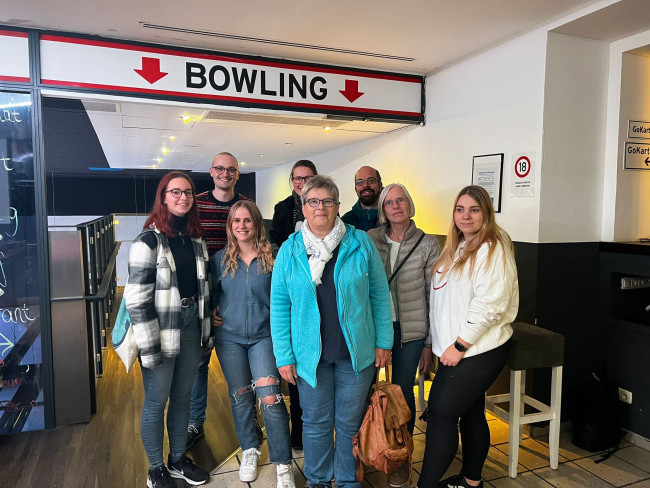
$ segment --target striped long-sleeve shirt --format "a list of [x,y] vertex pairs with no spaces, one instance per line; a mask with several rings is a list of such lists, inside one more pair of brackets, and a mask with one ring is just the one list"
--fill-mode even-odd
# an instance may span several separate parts
[[200,220],[208,250],[209,257],[226,246],[227,241],[226,228],[226,223],[231,206],[239,200],[251,200],[240,194],[236,193],[234,198],[227,202],[223,202],[216,199],[211,191],[197,194],[195,200]]

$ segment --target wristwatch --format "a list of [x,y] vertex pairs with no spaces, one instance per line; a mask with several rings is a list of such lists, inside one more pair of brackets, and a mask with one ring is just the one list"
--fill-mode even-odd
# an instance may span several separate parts
[[465,352],[469,349],[458,341],[455,341],[454,343],[454,347],[460,352]]

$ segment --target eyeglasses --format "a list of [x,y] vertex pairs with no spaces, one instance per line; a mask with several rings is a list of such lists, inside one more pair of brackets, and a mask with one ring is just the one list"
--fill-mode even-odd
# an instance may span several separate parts
[[170,189],[172,190],[167,190],[166,193],[171,193],[171,195],[175,198],[180,198],[182,194],[186,194],[185,195],[188,199],[194,197],[194,192],[192,189],[184,190],[185,191],[178,189]]
[[223,168],[225,167],[219,166],[214,166],[211,168],[215,170],[217,174],[221,174],[225,171],[231,176],[235,175],[238,171],[238,169],[233,167]]
[[356,180],[355,185],[359,187],[363,186],[367,185],[365,184],[372,185],[377,184],[379,180],[377,178],[371,177],[364,180],[365,179],[360,179]]
[[404,204],[407,200],[403,197],[399,197],[394,200],[387,200],[384,202],[384,206],[387,207],[391,207],[395,205],[399,205],[400,206]]
[[298,184],[301,183],[309,181],[313,176],[296,176],[291,178],[293,182]]
[[311,198],[306,200],[306,204],[311,207],[314,208],[318,207],[321,203],[322,203],[324,207],[330,208],[331,207],[338,203],[332,198],[319,199],[315,198]]

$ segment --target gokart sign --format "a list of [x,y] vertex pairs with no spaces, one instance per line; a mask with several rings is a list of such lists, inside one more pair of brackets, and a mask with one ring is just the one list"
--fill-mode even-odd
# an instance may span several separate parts
[[146,45],[127,44],[113,41],[49,35],[41,35],[40,40],[41,66],[41,83],[50,86],[75,87],[94,90],[199,100],[221,104],[334,114],[376,117],[400,120],[423,121],[423,78],[419,76],[398,74],[257,58],[249,58],[213,53],[180,50]]
[[28,33],[24,32],[5,30],[0,30],[0,53],[2,53],[0,63],[0,81],[26,83],[30,82]]

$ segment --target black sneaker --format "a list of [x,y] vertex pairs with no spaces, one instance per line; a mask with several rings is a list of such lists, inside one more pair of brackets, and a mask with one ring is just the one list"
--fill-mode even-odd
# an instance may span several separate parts
[[168,461],[168,466],[171,477],[183,479],[190,484],[195,485],[200,485],[206,482],[209,478],[209,474],[205,471],[194,464],[191,459],[184,455],[176,462],[172,463],[170,454]]
[[159,467],[155,468],[149,470],[147,481],[147,488],[175,488],[175,484],[171,477],[169,471],[164,465]]
[[187,431],[186,450],[189,450],[196,442],[200,437],[204,436],[204,430],[203,426],[197,427],[193,425],[189,425]]
[[450,477],[443,480],[439,482],[438,487],[439,488],[483,488],[483,481],[480,481],[479,485],[475,487],[472,486],[467,483],[465,477],[460,473]]

